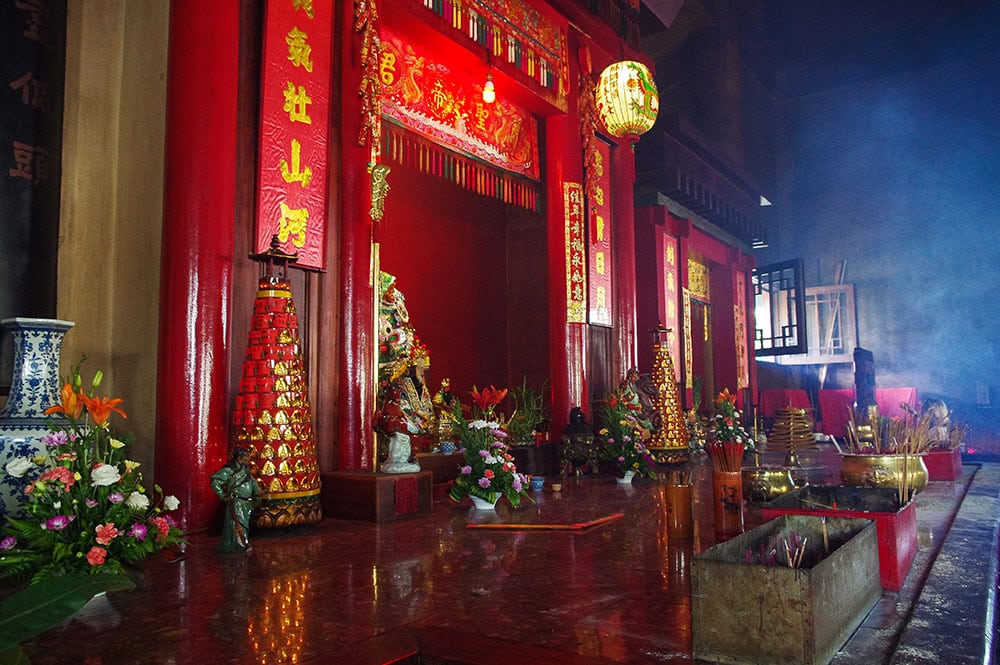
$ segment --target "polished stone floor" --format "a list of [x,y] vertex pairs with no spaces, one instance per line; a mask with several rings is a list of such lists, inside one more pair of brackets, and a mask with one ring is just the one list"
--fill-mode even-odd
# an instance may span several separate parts
[[[638,480],[623,486],[608,477],[567,479],[559,492],[533,492],[536,502],[513,510],[503,502],[494,513],[474,510],[470,503],[435,498],[432,514],[381,524],[333,519],[293,532],[254,532],[252,554],[237,557],[216,555],[213,534],[193,534],[181,560],[152,559],[143,565],[139,588],[97,599],[74,620],[30,642],[25,649],[34,665],[80,664],[357,663],[696,663],[691,654],[690,559],[715,542],[708,463],[703,459],[689,466],[696,485],[694,538],[689,540],[668,538],[664,481]],[[884,592],[864,623],[833,661],[837,665],[868,663],[989,662],[996,588],[998,464],[966,464],[960,481],[931,483],[917,499],[919,551],[901,592]],[[814,484],[836,484],[831,454],[805,454],[803,462]],[[591,522],[618,513],[623,516],[585,529],[469,529],[474,524],[570,524]],[[747,529],[760,522],[759,509],[746,509]]]

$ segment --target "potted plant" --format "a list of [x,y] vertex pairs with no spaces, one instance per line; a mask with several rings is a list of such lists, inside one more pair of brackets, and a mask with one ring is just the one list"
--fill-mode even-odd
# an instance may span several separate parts
[[598,411],[602,426],[599,431],[601,449],[599,456],[603,466],[607,467],[624,482],[631,482],[634,475],[655,478],[656,474],[653,468],[654,460],[638,434],[638,430],[634,404],[624,399],[618,391],[610,394]]
[[495,413],[496,406],[507,394],[507,389],[499,390],[491,386],[480,391],[474,387],[472,393],[474,404],[474,419],[466,420],[458,408],[448,414],[454,424],[454,431],[459,441],[459,454],[463,456],[458,475],[449,492],[450,498],[457,502],[469,495],[478,509],[493,509],[498,499],[504,495],[515,508],[524,497],[531,501],[526,492],[527,480],[524,475],[518,472],[507,443],[508,435]]
[[542,390],[535,390],[528,386],[525,378],[520,387],[515,388],[511,391],[510,395],[514,403],[514,410],[507,424],[506,430],[509,435],[511,445],[518,446],[532,445],[539,427],[545,419],[544,399]]
[[78,362],[61,389],[61,402],[46,409],[52,430],[42,438],[43,452],[32,458],[16,458],[5,464],[5,473],[17,477],[38,472],[36,479],[25,487],[27,499],[24,518],[8,517],[0,532],[0,577],[24,579],[29,586],[5,601],[27,609],[16,617],[24,639],[73,615],[91,597],[99,592],[128,586],[127,568],[160,551],[183,543],[184,535],[170,514],[180,506],[176,496],[164,496],[159,486],[145,487],[138,463],[128,459],[128,440],[115,434],[109,422],[113,413],[126,418],[121,399],[94,395],[104,376],[96,371],[89,393],[83,390]]

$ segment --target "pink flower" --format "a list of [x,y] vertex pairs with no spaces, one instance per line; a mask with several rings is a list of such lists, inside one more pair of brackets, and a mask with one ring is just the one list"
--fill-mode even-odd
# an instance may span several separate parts
[[134,523],[128,533],[128,535],[136,540],[140,541],[144,541],[147,535],[148,530],[146,526],[139,523]]
[[108,500],[112,503],[116,504],[121,503],[124,499],[123,493],[115,492],[108,495]]
[[104,564],[107,556],[107,550],[101,547],[93,546],[88,552],[86,556],[88,563],[93,566],[98,566]]
[[487,478],[483,477],[485,478],[480,478],[478,482],[479,486],[483,488],[487,488],[491,486],[491,481]]
[[486,469],[484,472],[484,476],[487,478],[491,479],[495,477],[495,473],[490,469]]
[[75,519],[75,515],[55,515],[55,516],[48,518],[43,525],[44,529],[55,531],[60,531],[66,528]]
[[0,551],[7,550],[13,548],[16,544],[16,538],[12,536],[7,536],[0,541]]
[[467,475],[471,474],[472,470],[471,466],[466,465],[466,466],[461,467],[460,472],[463,475]]
[[42,437],[42,442],[49,447],[57,447],[65,444],[68,439],[66,432],[62,431],[48,433]]
[[99,502],[95,500],[88,497],[89,498],[85,498],[85,505],[90,508],[91,508],[95,507],[99,505]]
[[119,532],[113,523],[99,524],[95,529],[96,539],[97,542],[102,545],[108,545],[113,539],[119,535]]

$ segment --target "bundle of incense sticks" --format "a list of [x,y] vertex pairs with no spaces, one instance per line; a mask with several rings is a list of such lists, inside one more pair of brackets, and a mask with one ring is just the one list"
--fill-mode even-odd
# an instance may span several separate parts
[[688,469],[669,469],[667,472],[667,484],[676,486],[681,485],[689,485],[691,482],[691,471]]
[[714,467],[715,471],[732,472],[740,472],[742,465],[742,461],[745,448],[742,443],[732,442],[713,442],[708,445],[708,451]]
[[[781,552],[785,553],[783,564],[790,568],[797,568],[801,567],[806,551],[808,537],[801,537],[797,532],[790,532],[786,537],[780,538],[775,534],[770,537],[767,543],[761,542],[758,551],[754,551],[750,546],[745,549],[742,561],[747,564],[759,564],[767,566],[782,566]],[[828,545],[825,552],[829,552]]]

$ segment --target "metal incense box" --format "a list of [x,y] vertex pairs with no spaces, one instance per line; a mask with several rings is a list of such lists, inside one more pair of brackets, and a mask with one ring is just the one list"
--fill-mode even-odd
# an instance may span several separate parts
[[[696,659],[740,665],[822,665],[827,664],[859,625],[881,595],[876,524],[866,519],[826,518],[817,517],[790,515],[777,518],[741,535],[706,550],[694,557],[691,566],[693,655]],[[788,538],[805,539],[807,553],[800,568],[789,568],[783,561],[774,565],[745,562],[749,552],[761,552]],[[825,555],[824,536],[830,551]]]

